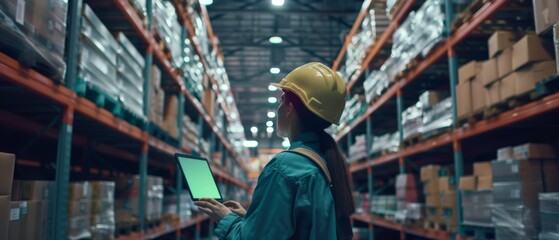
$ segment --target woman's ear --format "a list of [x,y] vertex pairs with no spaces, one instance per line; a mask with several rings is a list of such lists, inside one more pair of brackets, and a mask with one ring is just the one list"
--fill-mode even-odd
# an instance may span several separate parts
[[295,115],[295,109],[293,103],[289,102],[287,105],[286,114],[288,117],[292,117],[293,115],[294,113]]

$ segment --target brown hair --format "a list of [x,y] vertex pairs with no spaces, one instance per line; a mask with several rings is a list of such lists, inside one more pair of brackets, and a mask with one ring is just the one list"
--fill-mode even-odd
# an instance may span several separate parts
[[331,124],[310,111],[305,106],[297,95],[289,91],[285,91],[285,97],[286,103],[288,102],[292,103],[299,117],[302,130],[301,132],[315,132],[319,137],[319,144],[321,153],[324,157],[330,174],[332,179],[332,193],[334,201],[336,214],[336,218],[351,216],[355,211],[355,205],[352,193],[352,190],[348,168],[345,159],[340,152],[338,146],[332,137],[323,130],[331,125]]

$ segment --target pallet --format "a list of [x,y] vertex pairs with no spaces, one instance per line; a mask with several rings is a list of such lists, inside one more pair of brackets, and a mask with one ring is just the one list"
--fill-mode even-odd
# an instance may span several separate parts
[[140,228],[140,224],[138,220],[134,220],[136,221],[124,222],[117,222],[116,224],[115,237],[124,236],[129,235],[134,232],[139,232]]
[[423,135],[419,133],[412,134],[414,135],[409,136],[403,140],[404,146],[410,146],[419,143],[422,139]]
[[536,100],[540,99],[554,93],[559,92],[559,76],[553,76],[537,83],[534,89],[526,93],[508,98],[492,106],[485,109],[484,114],[484,119],[489,119],[494,117],[506,111]]
[[457,232],[457,227],[452,225],[448,225],[444,223],[435,222],[429,221],[425,221],[424,224],[424,228],[426,229],[430,229],[436,231],[442,231],[446,232],[453,233]]
[[490,227],[473,226],[469,225],[462,225],[465,236],[471,237],[475,240],[494,240],[495,238],[495,229]]
[[420,140],[423,141],[424,141],[431,138],[441,135],[445,133],[449,133],[453,131],[452,130],[451,127],[443,127],[445,128],[441,128],[433,130],[429,132],[423,133],[421,136]]
[[148,126],[148,122],[144,116],[140,116],[133,112],[129,110],[125,107],[123,105],[122,112],[122,118],[126,121],[132,125],[136,126],[141,129],[144,130],[146,130]]
[[456,17],[452,24],[452,32],[455,32],[454,31],[465,23],[469,21],[476,12],[487,2],[489,2],[489,0],[475,0],[465,8],[461,14]]
[[118,117],[122,117],[122,106],[121,102],[117,99],[113,97],[108,95],[96,87],[88,83],[82,78],[78,77],[76,84],[76,93],[81,96],[87,98],[98,106],[105,109],[110,112],[114,115]]
[[484,115],[485,109],[482,109],[475,112],[473,112],[463,117],[459,118],[458,119],[459,126],[466,124],[472,125],[479,121],[483,120],[484,119]]

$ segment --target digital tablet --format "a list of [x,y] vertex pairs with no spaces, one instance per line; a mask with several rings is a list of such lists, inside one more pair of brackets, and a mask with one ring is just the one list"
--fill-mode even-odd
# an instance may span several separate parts
[[218,187],[207,159],[202,158],[178,153],[176,153],[175,158],[187,184],[187,187],[193,200],[196,201],[202,198],[212,198],[221,202],[223,201],[222,196]]

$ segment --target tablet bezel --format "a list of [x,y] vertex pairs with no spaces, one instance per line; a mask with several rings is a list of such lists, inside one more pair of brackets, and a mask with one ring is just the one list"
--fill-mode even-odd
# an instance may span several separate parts
[[211,166],[206,158],[199,157],[191,155],[179,153],[175,153],[175,159],[177,163],[177,165],[181,172],[186,183],[188,191],[193,201],[197,201],[200,199],[198,198],[194,198],[194,197],[191,191],[190,186],[187,179],[180,162],[179,157],[189,158],[203,161],[207,164],[211,174],[214,181],[214,183],[218,191],[220,198],[212,198],[220,202],[223,202],[223,196],[215,178],[214,174],[212,170]]

